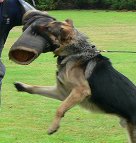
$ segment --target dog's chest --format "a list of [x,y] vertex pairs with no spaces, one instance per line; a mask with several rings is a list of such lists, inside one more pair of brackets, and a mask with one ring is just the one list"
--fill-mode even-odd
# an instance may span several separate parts
[[58,71],[56,76],[57,80],[57,85],[62,94],[66,97],[69,95],[72,89],[72,86],[66,74],[66,68],[64,67],[62,68],[60,68],[59,71]]

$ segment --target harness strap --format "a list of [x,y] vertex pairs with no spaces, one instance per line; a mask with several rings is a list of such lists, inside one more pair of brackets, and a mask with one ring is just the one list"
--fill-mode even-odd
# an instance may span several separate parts
[[91,76],[96,65],[96,61],[94,60],[90,60],[92,61],[89,61],[86,67],[85,72],[85,76],[87,80],[90,76]]

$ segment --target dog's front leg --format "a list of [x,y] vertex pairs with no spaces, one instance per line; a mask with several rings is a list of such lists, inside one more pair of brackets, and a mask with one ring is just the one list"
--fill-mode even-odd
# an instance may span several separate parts
[[32,94],[39,94],[43,96],[59,100],[63,101],[66,97],[65,97],[62,95],[57,87],[58,86],[43,86],[29,85],[24,83],[18,82],[17,82],[14,84],[17,90],[22,92],[26,92]]
[[62,103],[58,109],[56,113],[55,119],[54,120],[51,126],[48,130],[48,134],[52,134],[58,130],[61,119],[64,115],[66,111],[67,111],[75,105],[83,101],[87,96],[91,95],[91,92],[89,88],[80,86],[81,87],[78,87],[74,88],[70,94]]

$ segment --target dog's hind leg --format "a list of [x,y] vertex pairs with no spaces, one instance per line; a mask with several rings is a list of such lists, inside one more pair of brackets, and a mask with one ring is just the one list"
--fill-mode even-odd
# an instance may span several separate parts
[[33,85],[29,85],[24,83],[18,82],[17,82],[13,84],[15,85],[15,86],[18,91],[25,92],[32,94],[39,94],[43,96],[59,100],[63,101],[66,97],[63,96],[58,89],[57,86],[38,86],[34,85],[33,87]]
[[60,122],[65,113],[71,108],[77,104],[83,101],[87,96],[91,95],[90,92],[90,90],[88,88],[84,87],[77,87],[75,88],[74,88],[68,97],[63,101],[61,105],[58,109],[56,113],[55,119],[54,120],[51,126],[48,130],[48,134],[52,134],[58,130]]
[[136,124],[134,125],[131,123],[127,122],[127,129],[129,136],[130,143],[136,143]]

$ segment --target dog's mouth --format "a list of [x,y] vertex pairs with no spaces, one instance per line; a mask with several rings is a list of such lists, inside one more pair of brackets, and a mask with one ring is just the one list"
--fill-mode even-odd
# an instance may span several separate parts
[[74,25],[69,24],[69,20],[68,22],[64,21],[66,22],[62,22],[54,21],[56,22],[47,23],[49,24],[45,23],[35,23],[31,26],[33,31],[37,34],[41,36],[49,42],[51,49],[50,47],[50,51],[54,52],[55,55],[59,56],[60,54],[69,43],[70,45],[71,41],[75,38],[73,38],[75,34],[75,32],[73,26]]
[[66,45],[70,43],[72,38],[73,38],[73,26],[67,22],[60,22],[54,21],[49,22],[37,21],[39,22],[35,22],[28,27],[21,36],[13,45],[9,52],[9,58],[13,61],[19,64],[25,65],[29,64],[37,58],[41,53],[52,52],[53,52],[55,56],[61,56],[63,51],[66,46]]

